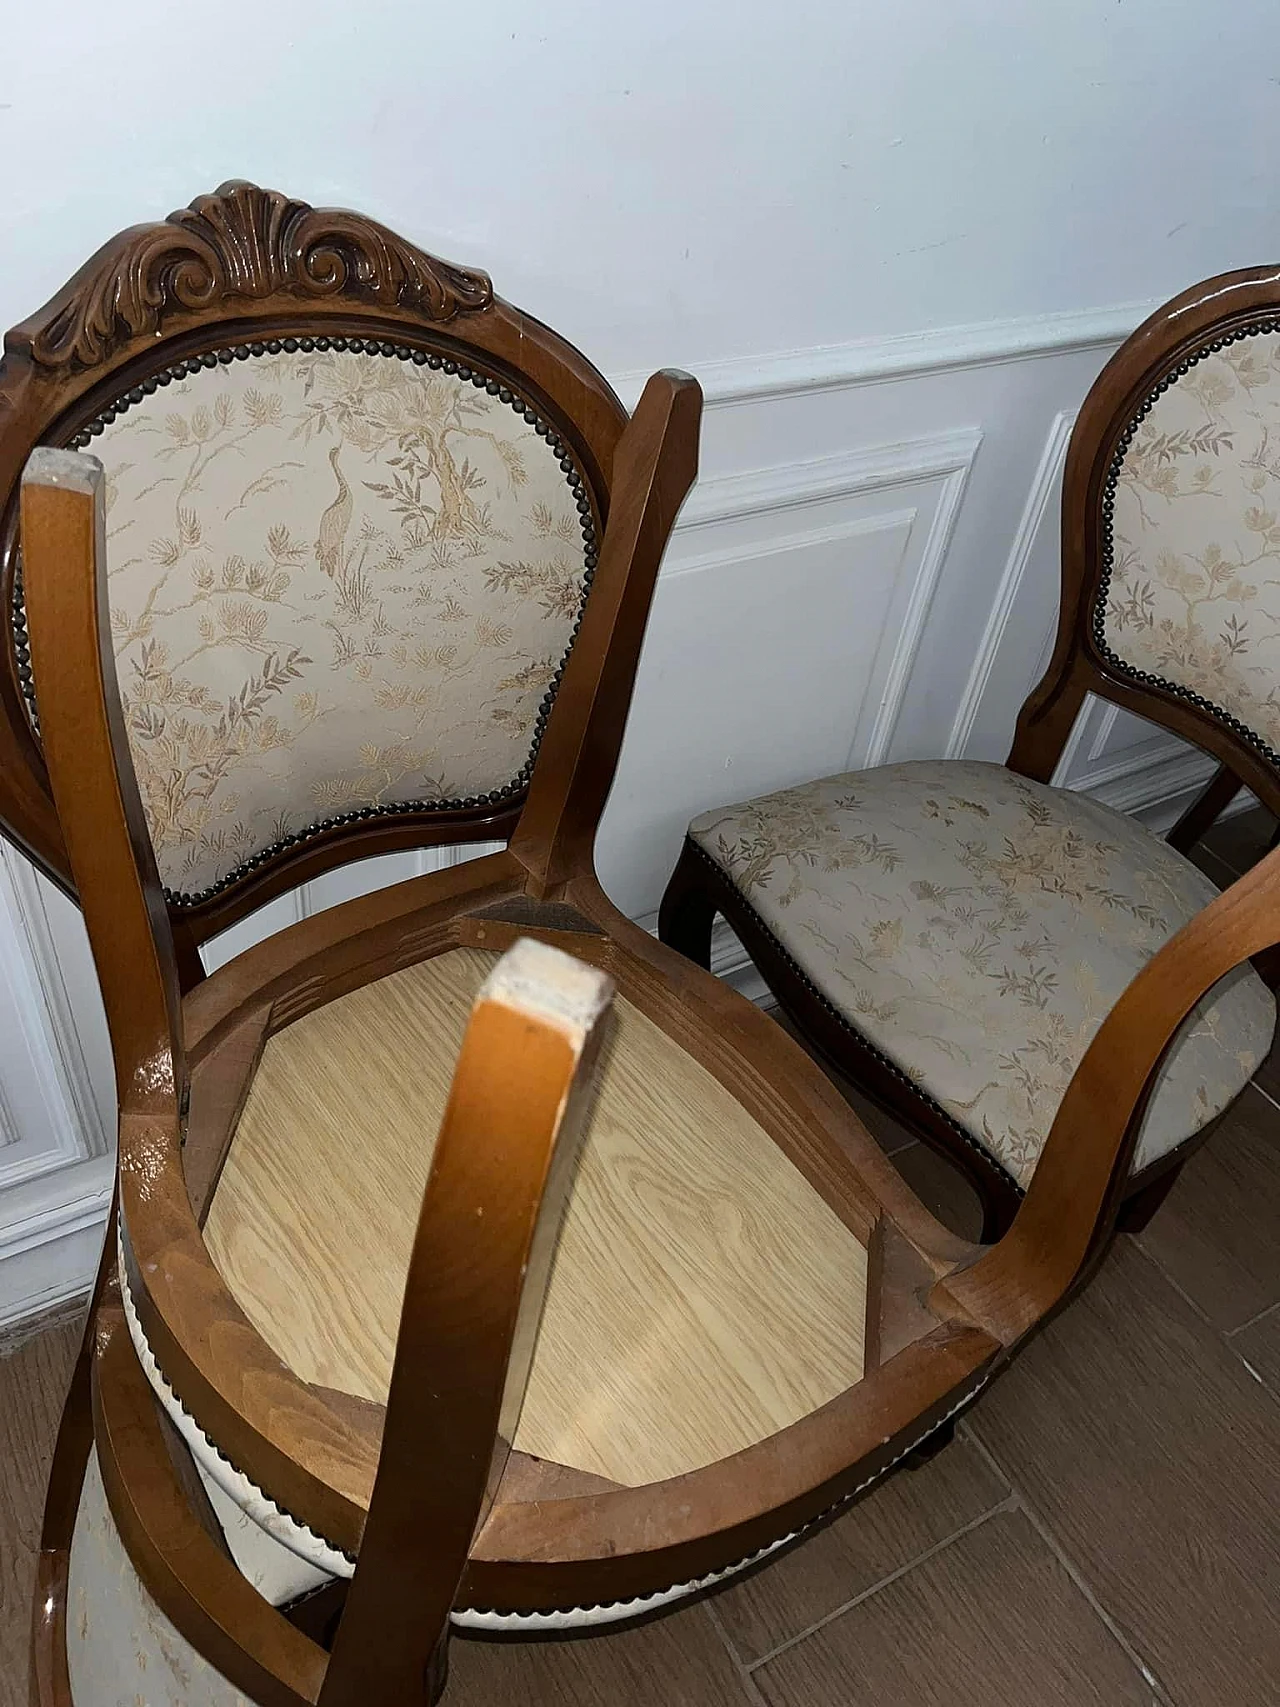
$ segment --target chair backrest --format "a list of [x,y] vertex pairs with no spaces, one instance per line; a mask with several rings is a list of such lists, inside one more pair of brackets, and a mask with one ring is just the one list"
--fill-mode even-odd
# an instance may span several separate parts
[[159,224],[134,228],[108,243],[40,313],[8,334],[0,374],[0,544],[7,637],[0,666],[0,825],[64,888],[71,882],[41,755],[17,524],[20,471],[36,443],[91,449],[107,471],[110,617],[128,741],[165,897],[184,934],[198,943],[276,893],[351,857],[434,843],[507,837],[514,826],[593,582],[624,411],[604,379],[562,339],[495,298],[488,276],[433,259],[362,216],[324,210],[233,182]]
[[1064,478],[1062,524],[1062,600],[1056,648],[1048,671],[1023,708],[1009,764],[1047,781],[1087,691],[1108,698],[1205,747],[1272,807],[1280,810],[1280,271],[1270,268],[1230,273],[1194,286],[1153,314],[1114,355],[1090,391],[1073,431]]

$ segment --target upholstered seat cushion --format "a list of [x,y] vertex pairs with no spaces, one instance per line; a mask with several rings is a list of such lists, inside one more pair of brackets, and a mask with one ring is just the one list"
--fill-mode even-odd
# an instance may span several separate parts
[[[1167,939],[1218,892],[1196,867],[1133,820],[1082,795],[1030,781],[997,764],[938,761],[906,763],[835,776],[704,814],[690,825],[690,837],[732,881],[791,957],[853,1027],[946,1111],[1024,1187],[1029,1180],[1067,1085],[1100,1023],[1133,977]],[[1134,1169],[1143,1168],[1198,1131],[1233,1099],[1265,1056],[1275,1028],[1275,1000],[1247,965],[1223,980],[1188,1020],[1163,1066],[1139,1139]]]

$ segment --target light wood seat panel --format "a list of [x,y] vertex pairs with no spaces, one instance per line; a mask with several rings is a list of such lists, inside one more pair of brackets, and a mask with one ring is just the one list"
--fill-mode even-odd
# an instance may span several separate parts
[[[755,1121],[713,1076],[621,996],[602,1061],[599,1091],[555,1264],[516,1445],[524,1451],[632,1486],[693,1470],[756,1442],[828,1401],[863,1376],[867,1251]],[[405,1274],[435,1139],[472,1000],[497,955],[462,947],[385,977],[304,1016],[268,1040],[211,1205],[204,1234],[214,1262],[259,1333],[302,1379],[383,1403],[387,1394]]]

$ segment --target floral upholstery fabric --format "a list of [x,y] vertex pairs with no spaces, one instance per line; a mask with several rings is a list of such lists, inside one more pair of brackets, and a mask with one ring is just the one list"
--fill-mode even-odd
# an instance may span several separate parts
[[[1024,1187],[1029,1181],[1070,1078],[1101,1022],[1130,981],[1165,941],[1218,892],[1194,866],[1131,819],[1078,794],[1031,782],[998,765],[946,761],[907,763],[836,776],[702,815],[689,827],[692,838],[734,883],[766,926],[848,1021],[948,1113]],[[1275,1001],[1248,966],[1228,975],[1190,1017],[1161,1072],[1139,1139],[1135,1168],[1140,1169],[1198,1131],[1236,1095],[1266,1054],[1275,1028]]]
[[66,1627],[69,1680],[74,1707],[252,1707],[252,1703],[194,1650],[150,1597],[140,1581],[111,1517],[95,1451],[89,1458],[71,1551]]
[[1140,424],[1119,465],[1112,526],[1114,560],[1105,602],[1105,642],[1120,660],[1209,699],[1280,751],[1280,335],[1259,333],[1196,362],[1162,394]]
[[565,653],[584,590],[584,533],[575,495],[556,453],[519,410],[463,379],[392,357],[332,350],[261,356],[201,370],[130,405],[91,442],[108,475],[108,567],[114,643],[131,747],[162,880],[174,894],[201,893],[277,841],[341,814],[385,804],[473,799],[510,785],[528,760],[537,710]]

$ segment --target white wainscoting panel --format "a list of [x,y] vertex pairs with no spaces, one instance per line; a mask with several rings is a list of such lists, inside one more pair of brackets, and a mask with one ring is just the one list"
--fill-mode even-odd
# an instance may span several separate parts
[[113,1093],[109,1058],[94,1050],[105,1035],[94,983],[82,987],[78,1012],[68,981],[86,968],[76,954],[75,929],[80,928],[80,953],[88,953],[78,916],[69,921],[58,908],[71,908],[10,848],[0,845],[0,1331],[84,1291],[96,1263],[110,1191],[113,1165],[104,1110]]
[[1062,755],[1053,780],[1057,785],[1088,792],[1116,809],[1135,814],[1159,832],[1170,827],[1184,804],[1206,783],[1216,768],[1214,760],[1161,728],[1113,704],[1089,696]]
[[[978,746],[985,736],[993,745],[1008,746],[1007,704],[1014,694],[1019,705],[1046,662],[1056,628],[1058,604],[1058,537],[1063,469],[1076,411],[1063,409],[1055,415],[1037,466],[945,750],[946,757],[979,756]],[[995,727],[985,731],[978,727],[984,707]]]
[[[914,662],[982,432],[968,429],[704,483],[681,517],[657,590],[624,756],[626,789],[615,789],[597,851],[603,877],[616,902],[635,917],[653,911],[688,818],[697,811],[832,772],[881,762],[891,754]],[[743,720],[744,688],[749,688],[750,718]]]

